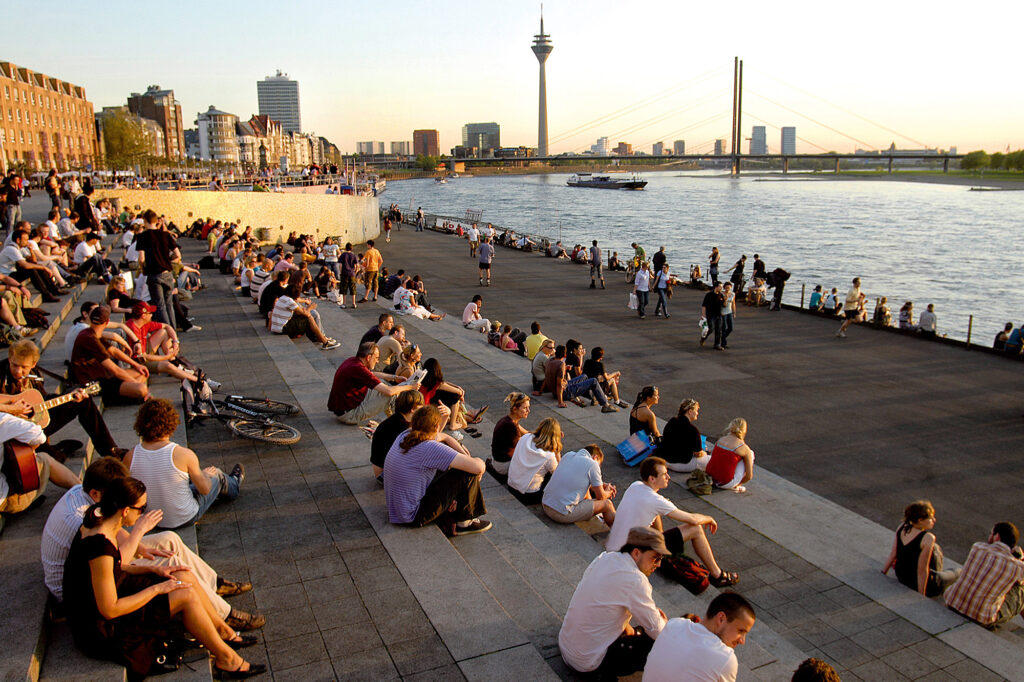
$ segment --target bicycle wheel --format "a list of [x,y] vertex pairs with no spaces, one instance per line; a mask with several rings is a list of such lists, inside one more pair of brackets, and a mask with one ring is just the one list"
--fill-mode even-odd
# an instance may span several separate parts
[[227,422],[228,428],[237,435],[254,440],[285,445],[294,444],[300,440],[301,434],[298,430],[288,425],[271,420],[260,420],[245,418],[234,418]]
[[219,410],[231,410],[231,403],[243,408],[263,414],[285,416],[298,414],[300,410],[298,406],[287,402],[240,396],[229,396],[224,400],[214,400]]

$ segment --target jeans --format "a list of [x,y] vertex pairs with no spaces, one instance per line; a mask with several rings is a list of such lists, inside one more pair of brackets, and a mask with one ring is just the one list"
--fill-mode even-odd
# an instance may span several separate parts
[[649,301],[649,291],[643,291],[637,290],[636,294],[638,301],[638,305],[637,310],[639,317],[644,317],[646,307]]
[[[425,492],[412,525],[421,527],[435,521],[446,535],[454,535],[456,522],[471,520],[487,513],[480,486],[480,477],[457,469],[451,469],[438,473]],[[454,501],[456,508],[452,513],[447,511]]]
[[217,469],[212,481],[210,491],[204,495],[199,493],[194,484],[189,484],[193,495],[199,504],[199,508],[195,516],[189,523],[193,524],[197,522],[213,504],[217,499],[234,500],[239,495],[239,481],[236,477],[224,474],[223,470]]
[[667,307],[667,297],[665,288],[658,288],[657,291],[659,299],[656,305],[655,312],[656,317],[659,313],[659,309],[667,318],[669,314]]
[[153,320],[167,324],[173,328],[177,327],[175,321],[174,304],[172,298],[172,292],[175,287],[175,279],[172,272],[167,271],[154,275],[147,275],[146,280],[148,290],[150,297],[150,304],[156,307]]
[[570,399],[582,395],[590,394],[604,407],[607,403],[607,399],[597,380],[584,374],[581,374],[568,381],[562,398]]
[[6,232],[11,232],[17,223],[22,220],[22,212],[20,204],[8,204],[5,209],[4,216],[5,221],[4,225]]
[[424,221],[422,218],[418,219],[417,218],[416,226],[416,230],[414,230],[418,232],[424,230]]
[[727,337],[734,330],[733,316],[732,312],[721,316],[722,323],[721,344],[723,347],[727,347]]
[[714,347],[718,348],[722,346],[722,316],[716,316],[712,317],[710,315],[707,319],[709,328],[708,335],[714,334]]

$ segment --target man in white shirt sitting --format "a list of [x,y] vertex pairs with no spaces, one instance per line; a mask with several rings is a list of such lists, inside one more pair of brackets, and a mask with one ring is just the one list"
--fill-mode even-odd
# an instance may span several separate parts
[[619,551],[604,552],[591,562],[577,586],[565,615],[558,639],[562,658],[573,669],[580,672],[600,671],[605,676],[624,676],[644,668],[650,651],[668,620],[664,612],[656,607],[648,578],[661,562],[663,556],[670,555],[661,532],[647,527],[628,528],[625,542]]
[[640,480],[631,484],[624,494],[616,512],[615,521],[606,543],[607,551],[618,551],[627,541],[627,534],[631,528],[638,526],[651,527],[662,531],[662,515],[683,524],[665,531],[665,542],[672,554],[682,553],[687,540],[691,541],[698,558],[708,570],[710,583],[720,588],[735,584],[740,579],[737,573],[724,571],[718,566],[704,531],[704,525],[714,534],[717,530],[717,522],[710,516],[682,511],[672,502],[658,493],[669,485],[670,477],[665,460],[659,457],[649,457],[640,464]]
[[[47,454],[35,451],[35,463],[39,479],[39,486],[32,490],[16,491],[3,473],[0,473],[0,534],[4,525],[4,514],[16,514],[36,507],[43,501],[47,483],[52,482],[61,488],[70,488],[81,481],[66,467]],[[32,422],[6,413],[0,413],[0,448],[6,441],[15,441],[32,446],[42,445],[47,439],[41,428]]]
[[93,271],[106,282],[110,282],[110,269],[105,262],[102,255],[102,249],[99,245],[100,239],[96,233],[91,232],[75,247],[74,256],[74,261],[76,268],[76,274],[81,277],[86,277]]
[[324,335],[318,322],[319,316],[315,310],[316,304],[306,299],[300,298],[300,287],[296,284],[290,284],[283,295],[277,298],[269,319],[270,331],[276,334],[283,334],[291,338],[297,338],[305,334],[312,341],[319,343],[321,350],[330,350],[340,347],[340,342]]
[[475,295],[470,303],[467,304],[462,316],[462,321],[465,328],[470,329],[475,329],[484,334],[490,327],[490,320],[483,318],[480,311],[482,307],[482,297],[479,295]]
[[643,676],[643,682],[673,682],[677,680],[703,680],[721,682],[735,682],[738,664],[734,649],[743,644],[756,619],[753,607],[739,594],[727,592],[717,596],[709,605],[703,620],[695,616],[671,619],[663,629],[649,654]]

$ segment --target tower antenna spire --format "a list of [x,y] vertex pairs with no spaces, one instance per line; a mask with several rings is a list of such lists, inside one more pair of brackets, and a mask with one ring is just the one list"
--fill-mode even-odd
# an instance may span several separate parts
[[544,157],[548,155],[547,109],[546,104],[546,84],[545,63],[553,48],[549,35],[544,32],[543,15],[543,5],[541,2],[540,29],[539,34],[535,35],[532,49],[539,63],[539,99],[538,122],[538,137],[537,156]]

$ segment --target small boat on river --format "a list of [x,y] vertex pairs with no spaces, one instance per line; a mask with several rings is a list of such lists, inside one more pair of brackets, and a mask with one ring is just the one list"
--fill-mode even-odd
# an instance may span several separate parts
[[620,178],[607,174],[578,173],[573,175],[567,180],[567,185],[571,187],[583,187],[609,189],[618,189],[641,190],[646,186],[647,182],[635,174],[629,178]]

